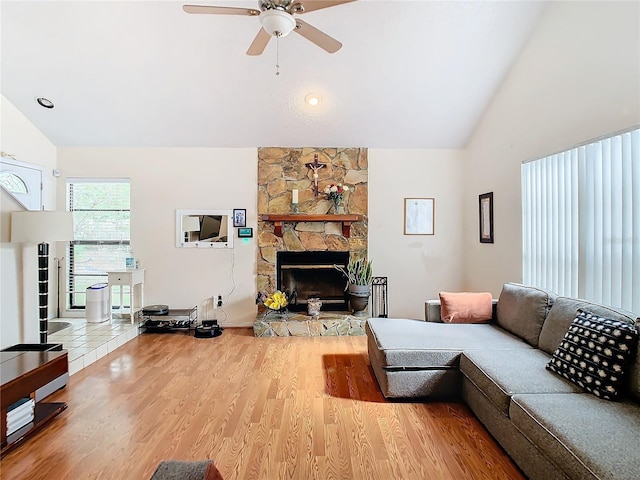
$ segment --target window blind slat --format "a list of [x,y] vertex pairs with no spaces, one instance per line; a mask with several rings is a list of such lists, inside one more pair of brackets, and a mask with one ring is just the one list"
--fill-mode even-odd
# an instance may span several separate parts
[[607,240],[610,245],[610,259],[611,267],[608,277],[610,284],[609,294],[611,303],[621,304],[622,300],[622,286],[623,270],[622,255],[623,245],[622,240],[623,236],[622,231],[623,227],[622,216],[622,211],[623,205],[622,198],[623,194],[622,187],[622,137],[616,137],[611,140],[610,159],[611,164],[610,175],[610,182],[608,187],[610,191],[610,229],[609,236]]
[[581,249],[580,246],[580,222],[578,213],[579,205],[579,191],[580,185],[578,171],[579,173],[580,153],[578,149],[573,149],[570,154],[571,156],[571,191],[570,195],[571,223],[571,260],[571,277],[572,275],[571,289],[564,294],[575,296],[579,290],[579,277],[578,268]]
[[631,292],[631,299],[627,300],[631,306],[631,310],[635,312],[640,312],[640,130],[636,130],[630,133],[631,143],[630,147],[631,157],[630,161],[631,167],[629,174],[632,178],[631,193],[632,200],[631,201],[631,235],[625,238],[625,243],[630,252],[629,255],[632,259],[632,271],[629,277],[634,280],[629,282]]

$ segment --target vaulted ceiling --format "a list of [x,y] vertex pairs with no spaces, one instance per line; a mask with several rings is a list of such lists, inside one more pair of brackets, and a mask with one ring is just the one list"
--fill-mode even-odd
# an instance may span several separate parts
[[[1,37],[1,92],[57,146],[140,147],[362,146],[384,148],[463,148],[543,13],[544,2],[510,1],[439,1],[363,0],[306,13],[298,17],[341,41],[344,47],[331,55],[295,33],[270,42],[261,57],[244,54],[261,26],[257,17],[186,14],[182,3],[258,8],[258,1],[29,1],[2,1],[0,5]],[[304,103],[306,94],[319,93],[322,102],[314,108]],[[37,105],[35,97],[46,97],[56,104],[52,110]],[[281,68],[276,76],[276,57]]]

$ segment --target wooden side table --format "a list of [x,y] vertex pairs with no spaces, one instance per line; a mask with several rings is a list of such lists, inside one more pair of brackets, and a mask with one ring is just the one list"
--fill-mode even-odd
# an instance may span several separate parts
[[1,446],[0,455],[4,454],[25,438],[31,435],[51,421],[57,415],[67,408],[66,402],[46,402],[38,401],[35,405],[34,420],[10,435],[7,435],[7,410],[10,405],[24,397],[36,398],[36,390],[63,376],[68,374],[68,365],[67,351],[0,351],[0,428]]
[[[137,312],[142,310],[144,303],[144,269],[128,269],[126,270],[112,271],[108,272],[109,298],[109,306],[113,307],[113,286],[119,286],[119,306],[118,311],[123,314],[127,313],[123,304],[123,286],[129,286],[130,298],[130,307],[129,312],[131,324],[133,324]],[[111,320],[113,311],[110,307],[110,318]]]

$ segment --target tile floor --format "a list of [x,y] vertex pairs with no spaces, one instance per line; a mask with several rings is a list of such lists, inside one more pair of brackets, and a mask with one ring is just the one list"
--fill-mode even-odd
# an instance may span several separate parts
[[83,318],[56,318],[49,322],[54,322],[58,321],[72,323],[70,326],[48,336],[48,343],[62,343],[64,349],[68,350],[69,374],[72,375],[118,348],[138,335],[137,325],[132,325],[128,319],[124,320],[115,319],[101,323],[89,323]]

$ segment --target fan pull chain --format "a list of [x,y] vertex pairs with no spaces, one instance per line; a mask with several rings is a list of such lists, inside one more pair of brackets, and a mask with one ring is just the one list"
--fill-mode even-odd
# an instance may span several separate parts
[[276,74],[274,75],[279,76],[280,72],[279,71],[279,40],[280,36],[277,32],[276,35]]

